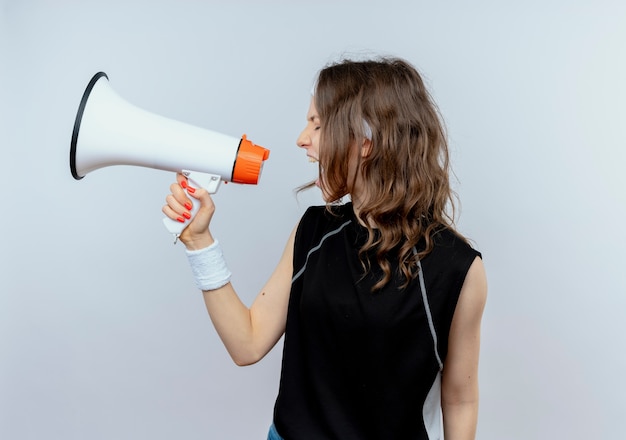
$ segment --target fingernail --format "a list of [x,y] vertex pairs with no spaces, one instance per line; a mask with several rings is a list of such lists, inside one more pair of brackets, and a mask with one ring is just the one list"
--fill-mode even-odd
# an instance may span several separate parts
[[187,219],[191,219],[191,214],[187,212],[185,212],[181,215]]
[[182,180],[180,183],[180,186],[185,189],[186,189],[188,185],[186,180]]
[[192,204],[188,202],[187,201],[184,205],[186,209],[191,210],[192,208]]
[[186,222],[184,221],[186,220],[182,217],[177,217],[177,221],[181,222],[182,223]]
[[188,187],[186,188],[188,192],[193,194],[194,192],[195,194],[196,189],[192,187]]

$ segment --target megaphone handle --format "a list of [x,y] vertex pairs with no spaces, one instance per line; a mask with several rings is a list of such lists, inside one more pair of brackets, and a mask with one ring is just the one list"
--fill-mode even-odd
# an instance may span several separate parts
[[[203,173],[193,171],[183,170],[182,174],[186,176],[190,185],[195,188],[204,188],[211,194],[216,193],[221,182],[221,177],[218,175]],[[173,220],[168,217],[163,218],[163,222],[167,230],[174,235],[174,243],[176,243],[179,236],[182,231],[188,224],[188,222],[183,223]],[[190,210],[191,218],[192,220],[194,218],[200,206],[200,201],[194,201],[192,209]]]

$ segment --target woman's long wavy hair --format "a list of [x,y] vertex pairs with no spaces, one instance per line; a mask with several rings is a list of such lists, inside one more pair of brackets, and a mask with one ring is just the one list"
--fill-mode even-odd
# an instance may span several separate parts
[[[320,71],[314,93],[315,102],[321,124],[320,141],[320,154],[321,186],[328,200],[337,200],[351,192],[356,178],[350,174],[351,161],[358,160],[356,169],[360,172],[358,210],[360,220],[367,228],[368,238],[359,253],[365,273],[369,272],[372,263],[367,256],[374,252],[376,262],[384,273],[373,288],[374,292],[385,286],[392,279],[391,266],[387,256],[394,248],[399,249],[399,270],[404,278],[403,289],[418,273],[417,261],[433,251],[433,235],[439,230],[447,228],[454,230],[455,195],[449,183],[449,157],[445,129],[439,112],[417,70],[405,60],[394,58],[382,58],[377,60],[363,61],[345,60],[329,65]],[[355,154],[355,146],[361,146],[370,136],[372,141],[367,155]],[[425,246],[417,246],[422,239]]]

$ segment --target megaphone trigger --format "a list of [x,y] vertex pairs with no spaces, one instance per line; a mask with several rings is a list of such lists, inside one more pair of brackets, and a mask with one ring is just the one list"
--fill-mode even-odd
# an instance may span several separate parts
[[182,174],[188,179],[192,186],[199,187],[206,189],[210,194],[216,193],[222,180],[221,176],[213,174],[197,172],[196,171],[182,170]]

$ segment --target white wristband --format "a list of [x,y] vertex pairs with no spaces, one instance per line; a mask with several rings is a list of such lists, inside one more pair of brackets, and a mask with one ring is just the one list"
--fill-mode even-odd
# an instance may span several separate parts
[[197,287],[204,291],[216,290],[230,282],[231,274],[223,257],[222,251],[217,240],[208,247],[198,250],[185,250]]

